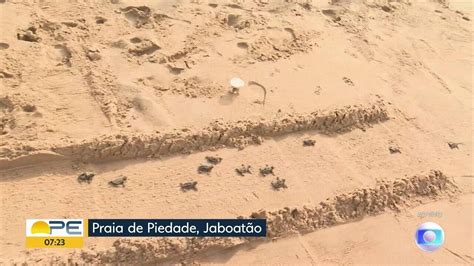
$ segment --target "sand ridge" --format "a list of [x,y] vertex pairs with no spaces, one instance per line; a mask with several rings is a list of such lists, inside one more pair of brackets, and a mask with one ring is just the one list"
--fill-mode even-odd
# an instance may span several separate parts
[[53,148],[53,151],[65,156],[79,159],[86,162],[91,161],[95,162],[119,158],[156,157],[178,153],[187,153],[197,150],[203,150],[228,146],[242,149],[249,144],[260,144],[264,138],[306,130],[316,130],[328,135],[346,131],[356,127],[360,128],[375,123],[389,119],[382,102],[367,107],[351,106],[336,111],[322,112],[316,112],[309,114],[283,114],[273,120],[268,121],[264,120],[258,121],[245,120],[232,123],[217,121],[205,129],[195,131],[184,129],[177,133],[160,133],[150,136],[115,136],[115,139],[107,137],[76,145],[57,148]]
[[271,120],[260,119],[260,121],[244,120],[233,122],[216,121],[205,128],[196,130],[186,129],[176,130],[172,132],[158,132],[152,135],[124,135],[106,136],[90,140],[86,140],[76,144],[52,147],[48,150],[36,150],[32,147],[27,150],[12,151],[4,152],[3,157],[10,158],[0,161],[0,165],[4,165],[4,168],[18,167],[22,164],[27,165],[29,155],[36,161],[43,154],[48,157],[56,154],[58,159],[64,159],[79,160],[83,162],[100,162],[121,159],[144,158],[155,158],[177,154],[187,154],[194,151],[201,151],[226,147],[231,147],[242,149],[251,144],[261,144],[265,138],[294,133],[295,132],[312,130],[329,135],[346,132],[355,128],[362,129],[367,126],[388,120],[389,117],[383,101],[379,101],[374,104],[347,106],[337,110],[319,111],[308,114],[280,114],[275,118]]
[[[402,209],[419,205],[421,200],[431,201],[455,197],[460,192],[453,180],[436,169],[425,175],[420,175],[388,182],[382,182],[377,188],[362,188],[346,194],[337,195],[313,207],[307,206],[300,208],[293,208],[287,207],[277,211],[271,211],[261,210],[251,214],[249,218],[267,219],[268,224],[267,233],[269,239],[287,237],[294,234],[305,234],[316,230],[354,221],[369,216],[377,215],[389,211],[401,212]],[[188,263],[193,261],[193,256],[211,250],[227,249],[253,241],[261,241],[261,239],[237,238],[170,238],[158,239],[154,238],[138,239],[131,239],[123,238],[115,241],[111,249],[104,251],[85,251],[81,253],[81,259],[89,263],[166,263],[174,259]]]

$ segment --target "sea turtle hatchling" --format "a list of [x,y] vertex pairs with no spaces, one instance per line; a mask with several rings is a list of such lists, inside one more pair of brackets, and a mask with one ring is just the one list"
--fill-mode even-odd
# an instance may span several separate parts
[[270,174],[275,175],[273,171],[275,167],[266,165],[264,168],[260,168],[259,170],[261,175],[264,176],[268,175]]
[[448,146],[452,149],[459,149],[459,145],[463,144],[461,143],[448,142]]
[[77,180],[79,183],[83,183],[85,182],[89,184],[91,183],[93,178],[96,175],[93,173],[87,172],[83,172],[85,173],[81,173],[77,178]]
[[245,166],[243,163],[240,167],[235,169],[235,170],[239,175],[243,176],[247,173],[251,174],[251,169],[250,171],[251,166],[249,165]]
[[308,140],[303,140],[303,146],[314,146],[316,142],[317,141],[310,139],[306,139]]
[[127,177],[123,175],[121,175],[115,179],[111,181],[109,181],[109,185],[116,187],[119,186],[125,187],[124,186],[125,181],[126,183]]
[[203,164],[199,166],[198,169],[198,173],[210,173],[214,166],[210,165],[203,165]]
[[271,183],[272,187],[276,190],[280,190],[280,188],[285,188],[286,190],[287,186],[285,183],[286,180],[285,179],[281,179],[277,177],[276,180],[272,181]]
[[218,156],[207,156],[205,157],[208,162],[214,165],[215,165],[219,164],[222,160],[222,158]]
[[401,153],[400,148],[391,146],[390,148],[389,146],[389,150],[391,154],[397,153]]
[[180,183],[181,190],[186,192],[187,191],[192,190],[197,191],[197,187],[196,186],[198,182],[196,181],[190,181],[192,182]]

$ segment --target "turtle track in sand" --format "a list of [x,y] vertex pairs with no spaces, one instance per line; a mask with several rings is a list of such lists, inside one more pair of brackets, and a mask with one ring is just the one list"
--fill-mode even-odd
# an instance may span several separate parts
[[[316,206],[307,206],[296,208],[286,207],[276,211],[269,211],[261,210],[251,214],[249,218],[267,218],[267,235],[269,239],[285,237],[300,233],[309,233],[321,229],[361,219],[367,216],[372,216],[392,211],[398,212],[406,208],[413,207],[429,201],[455,197],[460,191],[452,180],[440,171],[432,170],[429,174],[403,178],[397,180],[380,182],[376,187],[359,189],[352,192],[337,195],[322,202]],[[82,262],[91,263],[128,263],[151,264],[162,263],[180,259],[187,261],[192,261],[194,257],[207,251],[228,249],[254,241],[264,241],[256,238],[203,238],[193,237],[191,238],[155,238],[135,239],[121,238],[115,241],[113,245],[109,250],[101,251],[83,251],[78,259]]]
[[340,109],[329,111],[319,111],[306,114],[282,114],[274,119],[263,119],[259,121],[245,120],[234,122],[225,122],[217,121],[202,129],[198,130],[185,129],[180,131],[169,132],[146,135],[121,135],[100,137],[92,140],[51,149],[56,153],[71,159],[80,160],[84,162],[96,162],[121,159],[141,158],[166,156],[181,153],[187,153],[225,147],[243,148],[250,144],[260,144],[265,137],[272,137],[307,130],[315,130],[321,133],[330,135],[345,132],[357,127],[362,128],[368,125],[388,120],[388,113],[382,101],[364,106],[348,106]]

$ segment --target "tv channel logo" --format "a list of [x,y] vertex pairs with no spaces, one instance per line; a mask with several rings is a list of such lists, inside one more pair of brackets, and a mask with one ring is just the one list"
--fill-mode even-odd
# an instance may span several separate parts
[[85,222],[81,219],[26,219],[26,246],[29,248],[79,248],[83,247],[85,230],[84,226]]
[[431,252],[435,251],[442,246],[444,242],[445,236],[444,232],[441,226],[433,222],[426,222],[420,225],[419,225],[416,231],[416,235],[415,237],[417,246],[424,251]]

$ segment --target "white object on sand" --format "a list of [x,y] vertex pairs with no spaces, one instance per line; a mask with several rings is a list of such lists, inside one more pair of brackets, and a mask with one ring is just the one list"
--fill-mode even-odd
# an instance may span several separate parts
[[233,88],[238,89],[242,88],[245,84],[245,82],[241,79],[237,77],[235,77],[230,80],[230,84],[232,87]]

